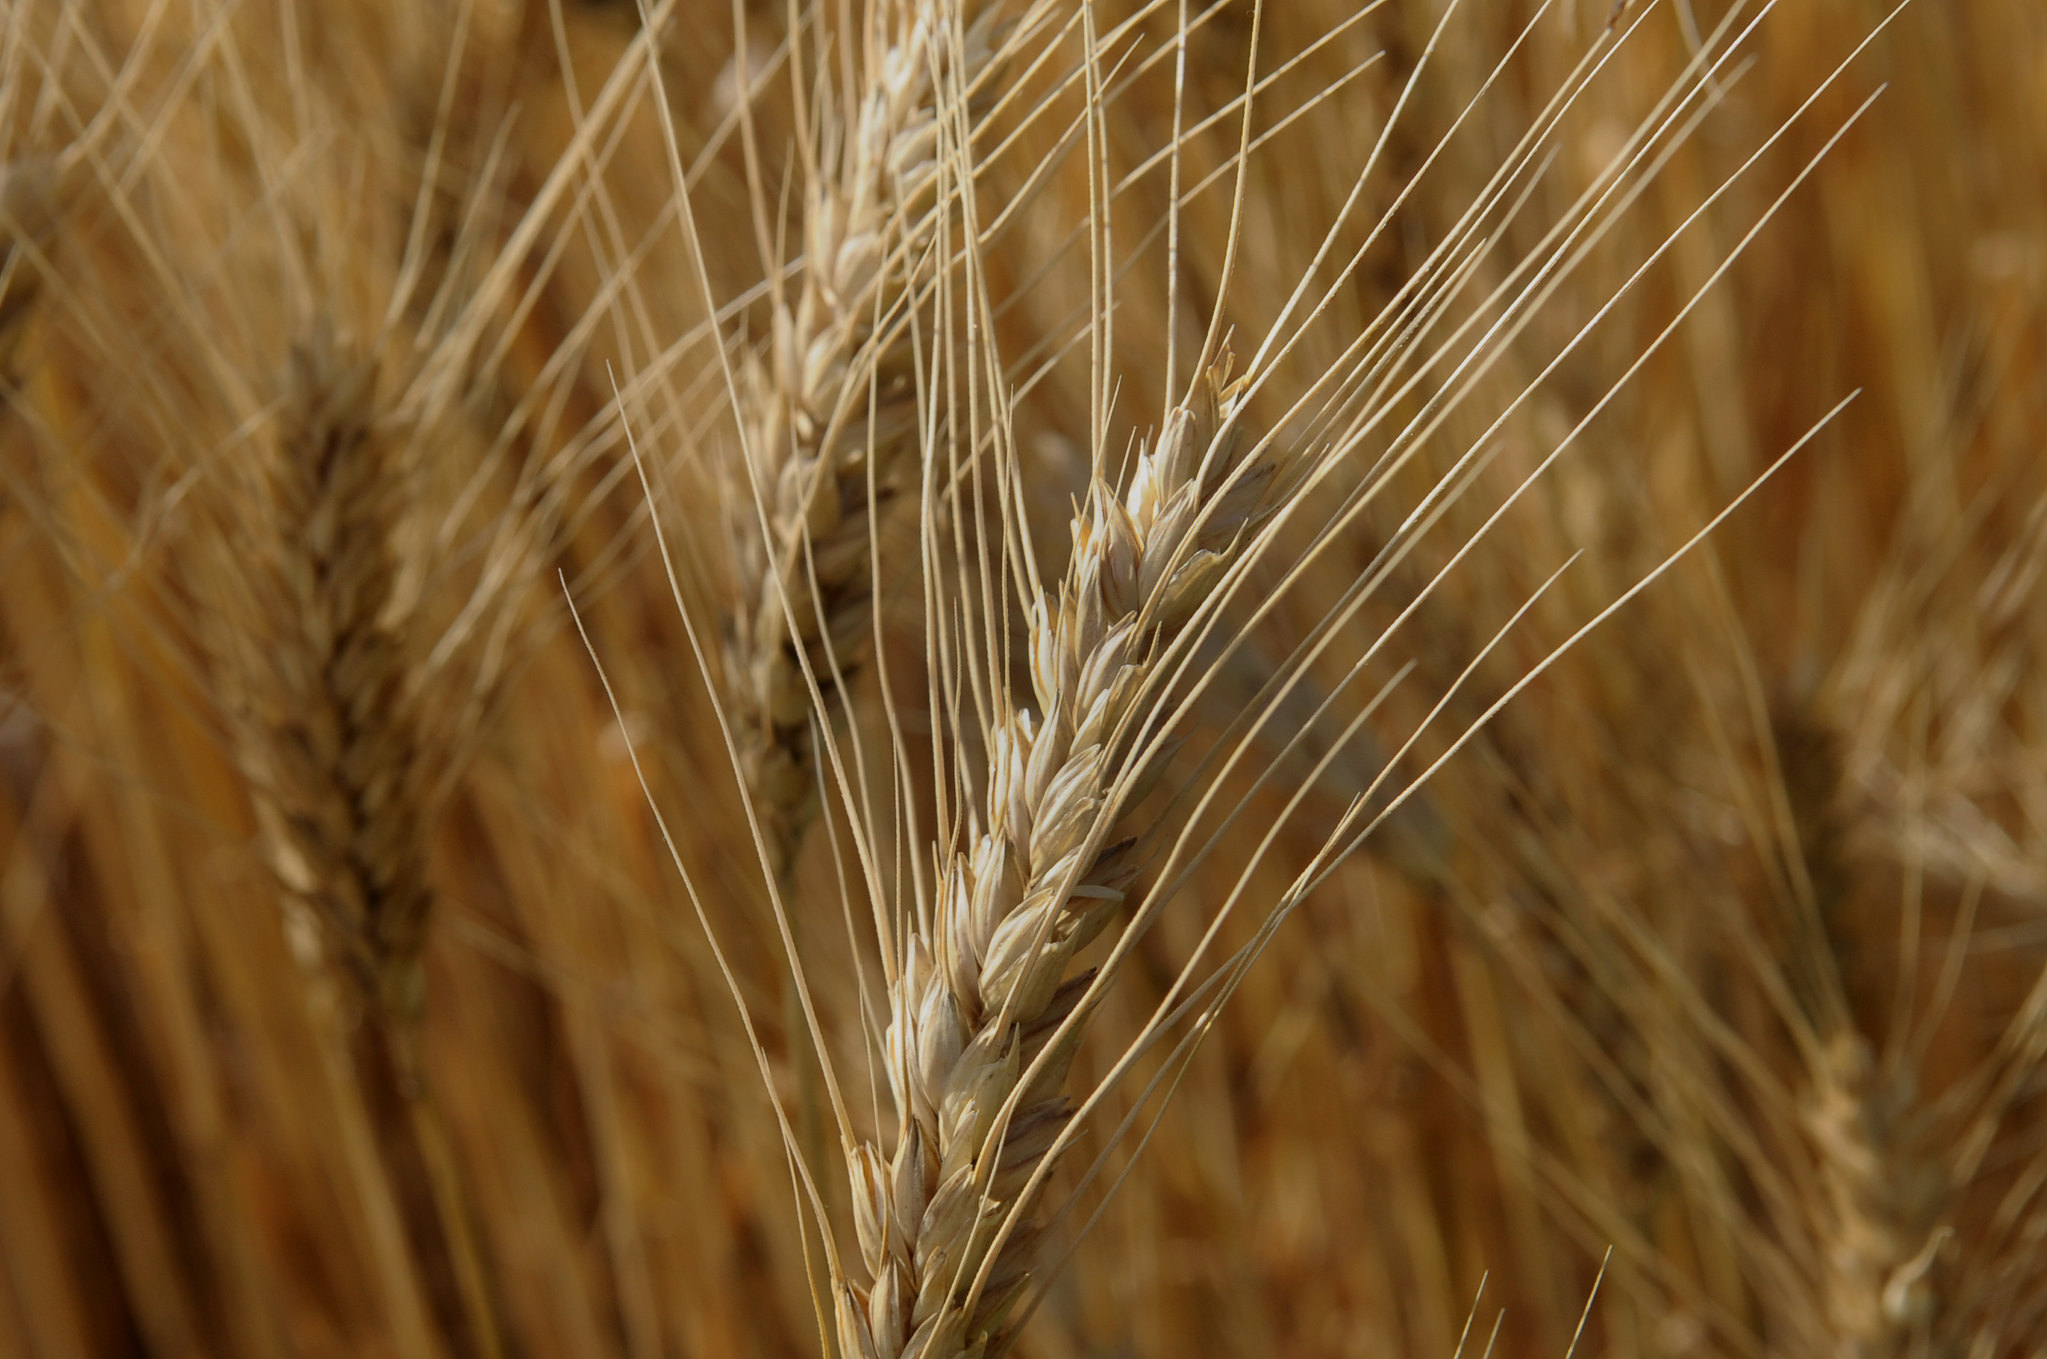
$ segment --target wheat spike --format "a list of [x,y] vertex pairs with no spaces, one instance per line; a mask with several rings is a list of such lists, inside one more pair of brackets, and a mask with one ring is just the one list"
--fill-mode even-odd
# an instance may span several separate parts
[[1074,956],[1118,915],[1135,872],[1136,839],[1103,844],[1109,826],[1170,752],[1162,742],[1133,743],[1126,720],[1158,677],[1163,652],[1245,546],[1265,493],[1283,469],[1272,451],[1247,452],[1226,355],[1207,371],[1194,401],[1174,410],[1120,497],[1098,478],[1073,524],[1073,559],[1056,594],[1039,594],[1030,607],[1028,641],[1038,710],[1010,710],[994,731],[985,824],[943,862],[932,922],[912,931],[891,994],[886,1063],[900,1123],[894,1155],[866,1143],[850,1153],[858,1236],[871,1283],[863,1293],[842,1281],[838,1325],[845,1355],[929,1359],[979,1352],[999,1339],[1005,1309],[1025,1284],[1032,1257],[1030,1233],[1005,1226],[1028,1209],[1029,1186],[1073,1113],[1061,1091],[1081,1027],[1066,1022],[1084,1002],[1093,974],[1067,975]]
[[358,1001],[408,1025],[419,1010],[421,954],[429,913],[420,736],[401,636],[388,616],[395,579],[391,537],[404,487],[372,422],[375,362],[347,357],[330,329],[319,328],[292,355],[270,483],[275,537],[271,543],[262,655],[268,672],[250,686],[260,778],[278,874],[330,960],[350,981]]
[[1805,1123],[1819,1157],[1823,1234],[1821,1295],[1837,1359],[1884,1359],[1915,1352],[1940,1314],[1935,1258],[1948,1233],[1931,1225],[1929,1210],[1942,1204],[1947,1192],[1932,1164],[1916,1153],[1909,1106],[1880,1077],[1863,1042],[1845,1034],[1826,1044],[1805,1111]]
[[58,162],[49,157],[31,156],[0,164],[0,264],[0,372],[8,371],[20,330],[41,289],[37,257],[52,238],[61,216],[62,176]]
[[[2044,1352],[2047,799],[2043,671],[2047,289],[2039,6],[1447,0],[664,0],[420,5],[18,0],[0,23],[0,1070],[0,1355],[203,1354],[534,1355],[1458,1354],[1875,1359]],[[1865,394],[1794,463],[1768,460],[1854,390]],[[1619,629],[1581,630],[1657,578]],[[1234,329],[1249,383],[1209,365]]]
[[[877,517],[896,496],[916,455],[918,415],[910,333],[901,312],[936,222],[927,199],[938,172],[936,82],[949,44],[952,7],[921,0],[885,0],[868,14],[870,55],[849,125],[826,116],[818,166],[803,213],[804,254],[793,297],[776,301],[770,335],[739,365],[737,405],[753,491],[740,496],[749,505],[757,491],[766,529],[747,522],[735,532],[739,579],[728,656],[730,708],[741,737],[742,770],[779,872],[786,875],[817,802],[811,685],[831,703],[858,662],[871,618],[870,555]],[[986,71],[995,52],[1000,6],[988,6],[967,26],[960,80],[970,86]]]
[[292,927],[308,962],[341,983],[340,1016],[356,1085],[440,1326],[460,1354],[497,1354],[496,1331],[459,1179],[423,1083],[417,1038],[424,1001],[424,951],[433,903],[427,868],[435,810],[427,771],[447,759],[424,718],[416,664],[395,606],[397,557],[394,541],[409,483],[377,416],[378,362],[358,355],[322,320],[291,353],[268,475],[267,540],[255,545],[253,642],[234,653],[244,705],[243,754]]

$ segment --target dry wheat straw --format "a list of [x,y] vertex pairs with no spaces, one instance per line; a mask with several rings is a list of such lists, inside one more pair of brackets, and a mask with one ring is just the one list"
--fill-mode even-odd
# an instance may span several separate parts
[[[874,587],[869,563],[879,519],[916,460],[918,411],[911,330],[902,308],[936,225],[928,194],[938,175],[937,79],[953,38],[954,7],[923,0],[884,0],[869,12],[864,87],[855,92],[846,124],[825,99],[817,164],[803,213],[804,255],[794,298],[777,296],[768,338],[739,365],[737,401],[750,484],[740,503],[762,507],[762,528],[750,517],[734,534],[739,579],[728,656],[728,703],[740,736],[742,772],[779,874],[787,872],[819,800],[811,723],[828,718],[868,639]],[[957,81],[971,87],[989,67],[1002,6],[990,4],[967,26]],[[829,706],[814,711],[813,691]]]
[[10,370],[12,352],[21,328],[40,290],[40,273],[37,257],[55,233],[60,214],[61,174],[57,161],[48,157],[30,156],[0,164],[0,244],[6,248],[0,254],[0,374]]
[[975,830],[942,864],[933,919],[913,927],[891,993],[886,1062],[900,1126],[893,1156],[868,1142],[851,1151],[856,1224],[870,1286],[840,1285],[838,1327],[843,1352],[854,1359],[967,1355],[999,1342],[1005,1312],[1024,1286],[1033,1255],[1030,1231],[1010,1228],[1031,1205],[1021,1197],[1072,1114],[1061,1090],[1082,1026],[1069,1023],[1094,974],[1067,975],[1076,955],[1119,914],[1135,871],[1136,840],[1103,844],[1109,827],[1163,765],[1169,746],[1131,741],[1127,719],[1157,681],[1163,653],[1248,543],[1266,492],[1282,471],[1279,455],[1262,446],[1249,456],[1226,355],[1206,372],[1193,402],[1173,410],[1156,442],[1143,450],[1124,494],[1096,479],[1073,525],[1073,557],[1056,595],[1039,594],[1029,609],[1028,644],[1038,710],[1009,710],[994,726],[985,829]]

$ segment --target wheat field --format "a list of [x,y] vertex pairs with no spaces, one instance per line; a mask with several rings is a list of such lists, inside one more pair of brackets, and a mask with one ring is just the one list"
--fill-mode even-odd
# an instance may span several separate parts
[[2047,1352],[2047,11],[2021,0],[341,0],[9,0],[0,23],[0,1356],[719,1356],[1585,1355],[1992,1359]]

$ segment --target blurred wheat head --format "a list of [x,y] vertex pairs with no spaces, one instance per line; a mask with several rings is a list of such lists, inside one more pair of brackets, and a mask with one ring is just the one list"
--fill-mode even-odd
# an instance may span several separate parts
[[862,5],[25,3],[0,16],[0,521],[6,710],[0,713],[0,1353],[957,1355],[1204,1352],[2020,1355],[2047,1343],[2040,1065],[2047,1054],[2047,860],[2035,587],[2047,549],[2040,338],[2047,315],[2047,33],[2031,7],[1410,2],[877,0]]

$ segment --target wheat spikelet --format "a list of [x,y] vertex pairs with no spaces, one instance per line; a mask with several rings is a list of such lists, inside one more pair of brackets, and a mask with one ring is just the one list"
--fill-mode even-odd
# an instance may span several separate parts
[[1940,1203],[1947,1190],[1933,1176],[1939,1172],[1914,1148],[1909,1103],[1882,1086],[1865,1046],[1849,1036],[1830,1043],[1821,1055],[1822,1068],[1809,1095],[1805,1121],[1818,1153],[1824,1195],[1821,1300],[1838,1359],[1886,1359],[1918,1351],[1917,1342],[1939,1321],[1939,1296],[1934,1287],[1936,1254],[1947,1234],[1928,1225],[1927,1206]]
[[243,704],[243,756],[303,962],[341,981],[339,1018],[358,1095],[437,1324],[462,1353],[495,1354],[498,1345],[459,1186],[437,1119],[425,1100],[416,1038],[424,1002],[424,949],[433,904],[426,866],[436,815],[428,769],[451,754],[436,747],[421,715],[418,660],[408,653],[405,619],[396,613],[397,534],[410,487],[386,422],[378,421],[378,362],[355,353],[323,318],[290,354],[268,468],[260,538],[250,554],[252,619],[231,645]]

